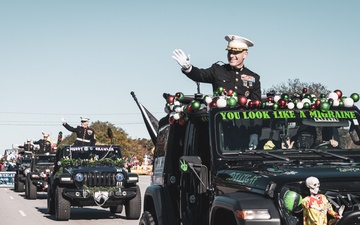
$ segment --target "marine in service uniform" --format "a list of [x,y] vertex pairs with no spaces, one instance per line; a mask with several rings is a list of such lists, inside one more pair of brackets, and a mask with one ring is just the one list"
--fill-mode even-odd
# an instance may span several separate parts
[[185,54],[181,49],[176,49],[173,53],[173,57],[182,68],[182,72],[188,77],[194,81],[198,82],[211,83],[215,92],[220,86],[228,90],[233,90],[239,95],[243,95],[252,100],[261,100],[261,95],[260,76],[244,66],[244,61],[248,54],[248,48],[254,45],[252,41],[242,37],[234,35],[226,35],[225,40],[229,42],[226,49],[228,52],[227,56],[229,64],[214,63],[210,68],[204,69],[193,66],[190,62],[190,56]]
[[90,119],[85,117],[80,117],[81,119],[81,126],[73,127],[68,124],[63,117],[62,119],[61,119],[63,123],[63,126],[68,130],[76,133],[77,137],[74,144],[76,146],[94,146],[96,143],[95,133],[93,129],[88,126],[88,123]]

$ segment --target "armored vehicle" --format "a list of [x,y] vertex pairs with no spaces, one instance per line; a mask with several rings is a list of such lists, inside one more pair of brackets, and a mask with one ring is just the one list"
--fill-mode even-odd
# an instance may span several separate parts
[[37,192],[47,192],[49,175],[50,175],[54,167],[55,158],[55,154],[47,153],[34,153],[32,159],[31,157],[30,171],[26,173],[25,188],[25,197],[29,199],[36,199],[37,197]]
[[[139,225],[154,225],[181,224],[185,225],[256,224],[299,225],[310,218],[309,210],[315,211],[314,223],[327,220],[331,223],[352,225],[360,223],[360,125],[360,110],[353,104],[359,100],[359,94],[352,94],[351,98],[337,97],[315,96],[305,93],[291,97],[287,94],[266,97],[261,101],[250,101],[244,96],[238,96],[222,90],[212,96],[197,95],[187,96],[179,92],[174,95],[164,94],[167,115],[159,121],[156,133],[151,133],[155,146],[151,184],[145,191],[143,209]],[[321,204],[317,208],[305,204],[309,196],[314,196],[311,191],[316,186],[320,194],[326,197],[327,204]],[[305,181],[309,178],[318,179],[322,185],[310,185]],[[147,127],[151,124],[147,111],[142,110]]]
[[18,152],[18,157],[16,163],[16,173],[14,179],[14,188],[15,192],[21,192],[25,191],[26,173],[30,172],[30,167],[32,155],[33,153],[30,151],[25,151],[23,150]]
[[86,206],[98,206],[104,208],[110,208],[111,213],[121,213],[124,205],[127,219],[139,219],[141,212],[141,193],[138,184],[139,179],[137,174],[128,173],[123,167],[123,162],[120,146],[103,146],[67,146],[58,149],[56,159],[55,168],[50,177],[47,204],[49,214],[55,214],[56,220],[70,220],[70,214],[71,206],[81,207]]

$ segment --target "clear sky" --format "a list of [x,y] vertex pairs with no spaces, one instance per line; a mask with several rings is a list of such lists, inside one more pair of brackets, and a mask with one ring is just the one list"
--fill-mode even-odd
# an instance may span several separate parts
[[[159,119],[164,115],[165,100],[161,97],[164,92],[174,94],[179,91],[189,94],[196,93],[196,84],[181,73],[179,65],[171,58],[173,50],[179,48],[190,54],[192,64],[205,69],[218,60],[227,62],[225,35],[232,34],[243,36],[255,42],[244,64],[261,76],[262,90],[290,79],[298,78],[303,82],[321,83],[330,90],[341,89],[346,96],[359,91],[360,53],[360,0],[301,0],[261,0],[195,1],[191,0],[171,1],[73,0],[52,1],[22,0],[0,0],[0,155],[6,149],[22,144],[29,138],[35,140],[42,138],[41,131],[48,132],[55,141],[60,130],[65,135],[72,134],[63,128],[60,119],[62,115],[72,126],[80,125],[80,116],[90,117],[91,121],[109,122],[123,129],[131,138],[150,138],[130,92],[134,91],[141,103]],[[212,93],[210,84],[202,84],[201,92],[208,94]]]

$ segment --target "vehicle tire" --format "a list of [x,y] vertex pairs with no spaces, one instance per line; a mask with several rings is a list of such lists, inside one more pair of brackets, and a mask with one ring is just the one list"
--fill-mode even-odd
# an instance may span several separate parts
[[37,188],[33,183],[30,178],[30,174],[27,175],[28,191],[28,199],[36,199],[37,197]]
[[25,180],[25,198],[28,198],[29,194],[29,182],[27,178]]
[[150,214],[152,213],[148,211],[144,211],[140,219],[139,224],[140,225],[156,225],[156,223],[152,214]]
[[19,187],[19,181],[18,174],[15,174],[14,179],[14,190],[15,192],[19,192],[19,189],[18,191]]
[[25,183],[20,181],[22,179],[23,179],[24,176],[22,175],[18,175],[18,191],[20,192],[24,192],[25,190]]
[[133,198],[125,202],[125,210],[126,218],[129,219],[139,219],[141,214],[141,194],[139,186],[137,184],[136,189],[136,196]]
[[122,213],[123,209],[123,205],[120,205],[116,206],[110,206],[110,212],[113,214],[118,213]]
[[50,186],[49,188],[48,186],[47,193],[47,213],[51,215],[54,215],[55,213],[55,208],[54,195],[51,194]]
[[70,217],[70,203],[68,200],[64,199],[63,194],[62,196],[64,188],[58,187],[56,187],[55,194],[55,219],[59,221],[68,221]]

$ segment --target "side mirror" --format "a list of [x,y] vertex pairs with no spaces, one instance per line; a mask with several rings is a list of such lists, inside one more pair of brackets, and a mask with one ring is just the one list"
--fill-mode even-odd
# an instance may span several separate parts
[[197,168],[201,168],[202,164],[201,159],[199,156],[183,156],[181,157],[180,158],[179,167],[180,171],[184,173],[188,173],[192,171],[193,169]]

